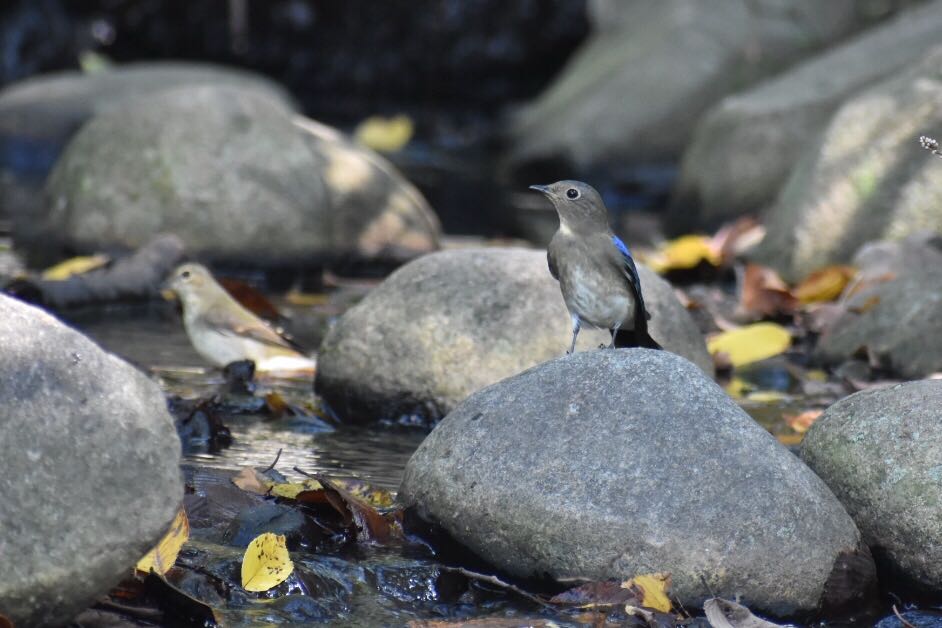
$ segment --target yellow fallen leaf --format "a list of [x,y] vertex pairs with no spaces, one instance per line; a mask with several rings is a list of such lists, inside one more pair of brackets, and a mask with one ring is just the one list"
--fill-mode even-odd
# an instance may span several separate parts
[[793,295],[802,303],[808,303],[828,301],[832,301],[838,298],[848,284],[855,277],[856,269],[850,266],[834,265],[819,270],[812,273],[793,289]]
[[791,341],[790,335],[786,329],[780,325],[774,323],[762,322],[720,333],[709,340],[707,344],[709,352],[713,354],[721,352],[727,354],[734,367],[741,366],[769,358],[782,353],[790,347]]
[[323,305],[329,302],[329,295],[322,293],[308,293],[302,292],[296,289],[291,289],[285,296],[285,301],[292,305],[309,307],[312,306]]
[[386,152],[395,152],[402,149],[410,140],[414,131],[414,126],[410,117],[403,114],[388,118],[381,116],[371,116],[359,123],[354,132],[355,139],[362,144],[377,151]]
[[300,482],[274,484],[270,490],[270,494],[274,496],[290,499],[296,499],[300,492],[322,490],[323,486],[316,480],[311,479]]
[[734,399],[739,399],[743,397],[755,388],[753,385],[739,377],[732,377],[725,388],[726,392]]
[[242,585],[245,590],[256,592],[266,591],[285,581],[293,571],[294,566],[287,549],[285,536],[271,533],[263,533],[250,542],[244,555],[241,570]]
[[666,243],[657,251],[645,257],[644,261],[655,272],[661,273],[671,270],[680,270],[694,268],[704,261],[714,266],[718,266],[722,260],[719,253],[713,246],[709,237],[701,235],[686,235]]
[[667,593],[671,583],[671,575],[664,573],[656,573],[636,576],[622,583],[621,588],[632,589],[640,593],[641,606],[665,613],[669,613],[671,609],[671,603]]
[[745,397],[750,401],[761,403],[771,403],[783,400],[787,396],[783,393],[775,390],[756,390],[758,391],[749,392]]
[[334,486],[342,488],[351,495],[361,500],[374,508],[389,508],[393,506],[394,502],[394,498],[390,492],[380,488],[376,488],[363,481],[351,478],[344,479],[331,479]]
[[83,274],[102,267],[109,263],[110,258],[104,255],[98,255],[74,257],[59,263],[43,271],[40,277],[44,280],[55,281],[65,280],[74,275]]
[[155,548],[151,549],[145,556],[138,561],[136,569],[142,572],[148,573],[152,570],[163,575],[173,566],[182,547],[189,538],[190,528],[187,516],[183,508],[180,508],[168,531]]

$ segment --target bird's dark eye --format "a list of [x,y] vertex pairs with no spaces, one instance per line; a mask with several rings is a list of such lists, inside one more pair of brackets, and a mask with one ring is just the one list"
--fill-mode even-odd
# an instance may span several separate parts
[[184,271],[181,273],[181,277],[185,279],[187,279],[189,278],[191,274],[190,271]]
[[566,193],[566,195],[569,199],[573,200],[577,199],[580,195],[579,191],[577,189],[573,188],[569,188]]

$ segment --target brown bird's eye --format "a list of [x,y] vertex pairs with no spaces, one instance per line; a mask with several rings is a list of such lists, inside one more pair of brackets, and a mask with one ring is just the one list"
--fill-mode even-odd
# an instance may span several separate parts
[[566,193],[567,197],[572,200],[574,200],[578,198],[580,194],[578,190],[574,188],[569,188]]

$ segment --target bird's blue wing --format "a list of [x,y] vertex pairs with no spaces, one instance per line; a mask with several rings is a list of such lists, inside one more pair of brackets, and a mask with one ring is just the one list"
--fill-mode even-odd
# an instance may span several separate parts
[[643,299],[639,275],[635,263],[628,247],[618,236],[612,234],[612,242],[621,254],[623,269],[626,275],[632,284],[636,296],[640,306],[640,311],[644,313],[645,319],[650,319],[650,315],[647,311]]

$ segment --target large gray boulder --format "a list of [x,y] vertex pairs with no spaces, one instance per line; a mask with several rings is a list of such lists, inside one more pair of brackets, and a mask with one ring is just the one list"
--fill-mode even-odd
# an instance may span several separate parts
[[927,50],[937,43],[942,27],[942,1],[937,0],[904,12],[885,24],[878,26],[751,89],[725,98],[701,119],[684,154],[678,186],[672,209],[674,228],[688,231],[694,227],[711,228],[727,220],[764,209],[774,201],[801,154],[815,144],[833,113],[845,99],[864,88],[921,59]]
[[[491,563],[517,577],[548,575],[555,578],[621,579],[649,572],[671,572],[672,594],[686,608],[699,608],[708,597],[740,598],[751,609],[784,616],[846,602],[874,583],[874,566],[851,519],[824,483],[759,425],[695,366],[675,354],[641,349],[581,352],[546,363],[475,393],[451,412],[420,446],[407,465],[398,499]],[[839,580],[856,578],[859,588],[838,587]],[[826,589],[845,599],[825,599]]]
[[0,453],[7,471],[0,478],[0,555],[6,558],[0,576],[0,612],[19,626],[43,626],[63,624],[130,573],[136,561],[162,537],[179,506],[183,492],[179,468],[181,447],[161,390],[143,374],[42,311],[5,296],[0,296]]
[[913,381],[884,389],[859,392],[835,403],[815,422],[802,443],[801,457],[829,486],[853,518],[881,568],[886,570],[888,581],[903,581],[934,592],[942,591],[942,426],[942,381]]
[[833,116],[818,143],[801,157],[772,209],[766,214],[767,236],[755,251],[754,258],[777,269],[788,280],[798,280],[819,267],[847,261],[865,241],[900,238],[920,230],[942,230],[942,162],[919,146],[918,137],[922,134],[938,137],[942,132],[942,110],[937,105],[942,96],[942,48],[936,48],[911,68],[850,98]]
[[193,63],[152,62],[129,64],[94,73],[68,71],[39,75],[7,86],[0,90],[0,215],[10,216],[35,214],[43,209],[41,190],[43,182],[67,143],[83,124],[95,115],[118,106],[127,99],[145,97],[163,90],[188,85],[228,85],[293,107],[293,102],[287,92],[275,83],[258,75],[233,68]]
[[547,90],[515,116],[510,125],[512,165],[560,157],[581,168],[674,159],[682,151],[700,115],[719,99],[854,31],[868,21],[870,4],[839,0],[823,3],[813,0],[714,0],[708,3],[695,0],[593,0],[588,6],[593,33]]
[[316,123],[298,118],[280,103],[225,85],[168,89],[147,98],[128,101],[88,122],[70,143],[46,183],[51,210],[42,224],[43,240],[33,240],[32,249],[47,250],[51,239],[77,251],[138,247],[162,231],[177,234],[191,254],[213,261],[250,262],[254,265],[302,265],[327,257],[354,256],[400,260],[437,248],[438,221],[420,194],[380,157]]
[[[474,391],[566,352],[571,338],[571,323],[557,283],[548,272],[545,251],[490,248],[445,251],[417,259],[393,273],[358,304],[347,311],[329,332],[319,351],[315,388],[341,417],[350,421],[393,419],[409,414],[425,420],[437,420]],[[670,285],[644,266],[638,266],[645,300],[652,317],[649,326],[652,336],[666,348],[688,357],[711,375],[714,369],[703,339],[689,313],[676,298]],[[610,342],[608,331],[582,330],[576,350],[591,350]]]

